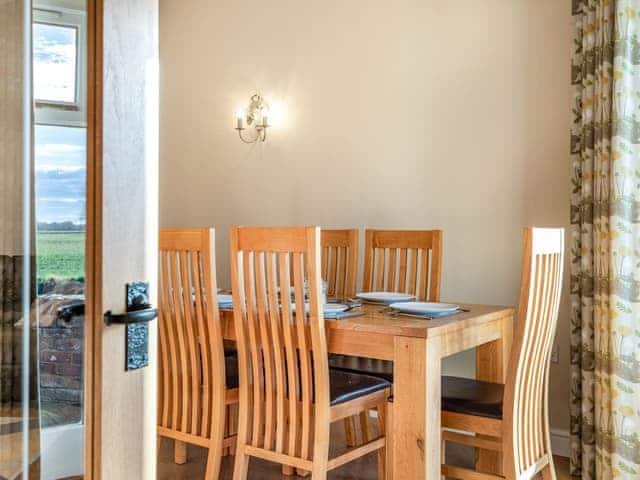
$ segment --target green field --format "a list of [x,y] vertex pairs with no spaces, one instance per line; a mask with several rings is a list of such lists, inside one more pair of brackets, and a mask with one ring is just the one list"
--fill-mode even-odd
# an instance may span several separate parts
[[85,232],[38,232],[36,238],[37,244],[36,248],[37,256],[37,277],[44,280],[52,278],[63,280],[84,278],[85,274]]

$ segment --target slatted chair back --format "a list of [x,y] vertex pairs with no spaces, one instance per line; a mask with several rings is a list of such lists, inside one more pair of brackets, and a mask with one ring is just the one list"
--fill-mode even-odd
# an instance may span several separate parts
[[552,460],[549,456],[551,451],[548,418],[548,385],[551,350],[556,329],[562,284],[564,247],[564,229],[526,228],[524,232],[524,249],[522,279],[517,321],[505,388],[504,413],[504,457],[506,478],[529,478]]
[[[295,467],[303,467],[316,455],[322,456],[329,440],[329,374],[320,285],[320,230],[316,227],[284,228],[252,228],[240,227],[231,229],[230,242],[234,321],[238,343],[240,383],[238,441],[237,452],[283,462]],[[308,314],[303,314],[305,307],[305,288],[308,292]]]
[[216,296],[214,241],[214,229],[181,229],[177,230],[161,230],[159,237],[159,359],[159,426],[177,433],[176,438],[190,442],[192,437],[211,438],[217,436],[222,443],[225,416],[225,367],[223,341]]
[[388,230],[367,230],[365,234],[365,257],[363,283],[363,291],[377,291],[400,292],[415,295],[418,300],[436,302],[440,299],[441,262],[442,254],[442,230],[414,231]]
[[327,297],[341,299],[353,298],[356,293],[358,250],[358,229],[340,229],[336,230],[322,229],[321,235],[322,261],[321,259],[322,277],[327,283]]

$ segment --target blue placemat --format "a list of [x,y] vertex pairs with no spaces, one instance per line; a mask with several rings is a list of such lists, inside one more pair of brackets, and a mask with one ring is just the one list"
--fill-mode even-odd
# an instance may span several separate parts
[[394,317],[401,317],[422,318],[427,320],[441,318],[458,314],[463,312],[461,310],[457,310],[448,312],[444,312],[424,313],[425,314],[404,312],[394,310],[389,311],[390,316]]
[[345,312],[335,312],[325,313],[324,316],[325,319],[342,319],[361,316],[364,315],[364,312],[358,311],[349,311]]

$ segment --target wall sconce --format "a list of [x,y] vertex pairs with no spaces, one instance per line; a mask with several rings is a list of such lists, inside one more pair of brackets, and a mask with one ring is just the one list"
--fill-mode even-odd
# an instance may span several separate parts
[[[251,97],[248,109],[238,112],[236,120],[236,129],[241,140],[245,143],[255,143],[258,141],[264,142],[266,139],[266,133],[269,126],[268,121],[268,105],[259,94],[255,94]],[[242,134],[247,128],[252,127],[254,133],[247,138]]]

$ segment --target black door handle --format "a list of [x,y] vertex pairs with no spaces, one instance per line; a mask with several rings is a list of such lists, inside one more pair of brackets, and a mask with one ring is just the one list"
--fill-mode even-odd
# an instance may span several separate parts
[[156,308],[147,308],[143,309],[135,310],[119,314],[113,314],[110,310],[104,313],[104,320],[106,325],[117,324],[124,324],[128,325],[133,324],[149,322],[157,317],[158,313]]
[[57,320],[67,324],[71,321],[72,318],[76,316],[80,316],[84,315],[85,311],[85,305],[84,301],[78,301],[62,306],[57,309],[56,316]]

